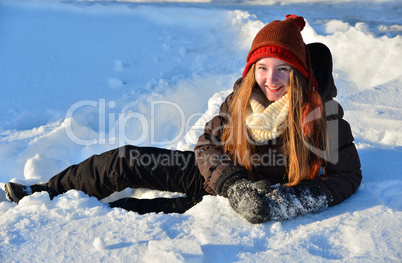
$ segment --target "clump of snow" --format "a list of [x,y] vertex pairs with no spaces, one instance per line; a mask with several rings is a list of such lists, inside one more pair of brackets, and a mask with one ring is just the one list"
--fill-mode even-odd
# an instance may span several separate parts
[[331,34],[333,34],[337,32],[347,32],[350,28],[351,27],[348,23],[338,20],[331,20],[327,23],[326,24],[326,30],[325,28],[326,33]]
[[39,179],[47,181],[53,176],[66,168],[70,165],[68,162],[49,158],[38,153],[33,157],[28,159],[25,164],[24,169],[24,178],[28,180],[32,180]]
[[44,192],[39,192],[41,193],[34,193],[31,195],[27,196],[24,198],[18,203],[21,208],[23,208],[32,209],[30,208],[36,209],[41,207],[44,206],[50,202],[50,199],[48,193]]
[[93,243],[93,245],[97,250],[101,250],[105,249],[105,243],[103,239],[101,238],[103,237],[96,237]]
[[378,28],[379,31],[382,32],[395,32],[399,33],[402,32],[402,26],[400,25],[389,25],[391,26],[383,25],[379,25]]

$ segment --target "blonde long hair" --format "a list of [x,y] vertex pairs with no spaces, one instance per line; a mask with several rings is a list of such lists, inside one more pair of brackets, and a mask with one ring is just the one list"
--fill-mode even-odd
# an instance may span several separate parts
[[[287,119],[287,127],[282,137],[283,144],[282,149],[287,161],[287,170],[289,185],[297,185],[300,181],[317,176],[322,164],[322,160],[312,153],[308,146],[309,145],[321,150],[325,148],[326,136],[326,131],[325,114],[321,114],[313,131],[306,135],[304,131],[305,126],[303,112],[307,99],[308,82],[300,72],[292,67],[290,74],[289,92],[289,113]],[[245,124],[245,119],[251,95],[254,89],[260,89],[255,78],[255,64],[253,64],[244,79],[239,89],[235,91],[233,99],[228,112],[230,119],[223,131],[222,137],[222,141],[225,152],[229,154],[235,163],[245,168],[250,180],[255,180],[253,171],[252,156],[256,151],[256,147],[250,138],[248,130]]]

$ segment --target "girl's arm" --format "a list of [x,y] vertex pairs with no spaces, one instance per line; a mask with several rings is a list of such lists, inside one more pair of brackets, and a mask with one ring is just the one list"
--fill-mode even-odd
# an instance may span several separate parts
[[[223,189],[225,184],[224,183],[228,181],[235,181],[241,179],[246,178],[246,174],[245,170],[237,167],[233,164],[228,155],[224,153],[223,146],[221,142],[221,138],[224,126],[228,123],[228,109],[233,97],[233,93],[231,93],[225,100],[220,109],[219,114],[206,124],[204,134],[200,136],[197,144],[194,149],[196,156],[199,169],[205,180],[205,187],[206,191],[212,194],[217,194],[226,196],[227,189]],[[242,80],[242,79],[239,79],[234,86],[235,91],[239,86]]]
[[331,148],[329,160],[323,169],[324,174],[314,179],[306,180],[300,183],[303,184],[318,185],[323,191],[326,194],[329,206],[335,205],[340,203],[353,194],[358,188],[362,179],[361,165],[357,150],[353,142],[354,140],[349,123],[341,118],[333,120],[329,120],[338,128],[330,132],[333,145],[328,146]]

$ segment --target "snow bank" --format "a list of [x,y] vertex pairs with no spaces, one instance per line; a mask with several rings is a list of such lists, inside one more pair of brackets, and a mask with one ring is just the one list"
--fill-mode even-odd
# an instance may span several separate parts
[[[401,24],[396,2],[369,1],[344,1],[340,5],[320,3],[306,4],[301,0],[291,0],[263,8],[253,4],[272,4],[278,1],[237,1],[235,6],[224,1],[213,1],[209,4],[154,4],[50,2],[1,1],[0,56],[3,66],[0,72],[0,87],[3,99],[0,109],[0,253],[0,261],[44,261],[191,262],[264,262],[268,261],[289,262],[317,261],[398,262],[401,256],[402,203],[401,188],[402,127],[401,112]],[[343,203],[317,214],[311,214],[289,221],[250,225],[233,211],[225,198],[209,196],[184,214],[153,214],[141,215],[119,209],[110,209],[105,203],[127,195],[142,198],[181,196],[177,194],[127,189],[101,201],[74,190],[50,200],[44,192],[24,198],[18,205],[6,201],[4,186],[10,180],[28,184],[46,181],[55,173],[94,154],[128,143],[191,150],[207,121],[214,116],[244,67],[246,54],[254,35],[269,21],[282,18],[288,13],[301,13],[308,21],[303,33],[306,42],[323,42],[331,49],[334,59],[334,75],[339,95],[337,99],[344,107],[346,119],[350,122],[360,154],[364,178],[358,192]]]

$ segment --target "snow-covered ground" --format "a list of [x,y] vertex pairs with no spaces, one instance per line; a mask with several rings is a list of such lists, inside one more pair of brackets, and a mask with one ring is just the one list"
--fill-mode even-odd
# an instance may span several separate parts
[[[306,1],[302,0],[230,1],[188,1],[148,3],[97,1],[16,1],[0,0],[0,245],[0,262],[188,262],[400,262],[402,255],[402,96],[399,89],[402,85],[402,4],[398,1]],[[28,184],[46,181],[57,172],[90,156],[126,143],[184,149],[192,149],[206,121],[213,116],[245,66],[245,58],[254,36],[263,25],[275,19],[282,19],[289,13],[304,16],[308,23],[302,33],[306,43],[323,42],[331,49],[334,59],[334,74],[338,92],[337,100],[344,106],[346,120],[350,121],[362,162],[363,182],[357,193],[343,203],[317,214],[311,214],[288,221],[252,225],[236,215],[225,198],[210,196],[184,214],[138,214],[108,207],[96,199],[77,191],[70,191],[50,201],[47,194],[41,193],[25,198],[17,205],[5,199],[4,184],[10,180]],[[128,190],[120,194],[148,197],[173,195],[142,190]]]

